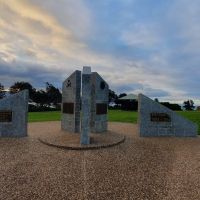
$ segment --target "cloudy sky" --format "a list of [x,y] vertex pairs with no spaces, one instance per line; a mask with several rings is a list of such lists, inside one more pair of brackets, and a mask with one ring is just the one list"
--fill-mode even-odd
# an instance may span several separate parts
[[58,87],[61,87],[61,82],[77,69],[81,70],[83,66],[92,66],[92,71],[96,71],[100,73],[109,84],[111,89],[119,93],[137,93],[141,92],[153,98],[157,97],[160,100],[168,100],[176,102],[181,102],[189,98],[194,100],[199,105],[200,93],[200,10],[200,0],[94,0],[0,0],[0,82],[7,87],[16,81],[28,81],[37,88],[44,88],[44,82],[48,81]]

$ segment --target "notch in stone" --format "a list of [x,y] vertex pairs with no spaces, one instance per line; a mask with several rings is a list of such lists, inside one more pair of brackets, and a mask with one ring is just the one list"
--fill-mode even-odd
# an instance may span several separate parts
[[81,73],[86,74],[91,74],[91,67],[89,66],[83,66],[83,72]]

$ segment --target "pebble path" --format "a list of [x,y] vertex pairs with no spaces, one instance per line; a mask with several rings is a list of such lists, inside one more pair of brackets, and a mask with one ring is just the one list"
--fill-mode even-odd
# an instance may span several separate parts
[[48,137],[57,132],[60,128],[60,122],[29,123],[29,136],[25,138],[0,138],[0,200],[6,200],[17,199],[21,200],[32,199],[67,199],[72,200],[76,199],[101,200],[105,199],[112,200],[118,199],[159,200],[173,199],[176,200],[200,200],[200,138],[172,138],[168,137],[158,138],[140,138],[137,133],[137,125],[126,123],[109,123],[109,130],[122,133],[126,136],[125,142],[113,147],[102,149],[82,151],[65,150],[52,147],[45,145],[38,141],[37,137]]

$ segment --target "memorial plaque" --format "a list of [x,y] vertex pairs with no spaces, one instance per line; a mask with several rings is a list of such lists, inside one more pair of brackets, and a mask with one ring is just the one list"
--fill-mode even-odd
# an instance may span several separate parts
[[63,113],[70,114],[74,114],[74,103],[63,103]]
[[12,111],[0,111],[0,122],[11,122],[12,120]]
[[107,114],[107,104],[103,103],[97,103],[96,106],[96,114],[99,115]]
[[106,86],[104,81],[101,81],[100,86],[100,87],[102,90],[105,89]]
[[152,123],[153,122],[171,122],[171,119],[169,115],[165,113],[151,113],[150,115]]

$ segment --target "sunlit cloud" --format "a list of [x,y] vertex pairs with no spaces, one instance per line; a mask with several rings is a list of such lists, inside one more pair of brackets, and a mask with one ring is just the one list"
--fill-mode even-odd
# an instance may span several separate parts
[[58,1],[50,0],[46,1],[34,0],[0,0],[0,82],[8,86],[15,81],[28,81],[38,87],[43,87],[44,82],[48,81],[60,87],[63,80],[68,76],[76,69],[81,69],[83,65],[92,66],[92,71],[98,71],[110,85],[110,88],[120,93],[137,93],[142,92],[153,98],[157,97],[163,100],[170,100],[176,102],[180,102],[188,98],[192,98],[197,101],[200,97],[198,86],[200,74],[199,65],[200,60],[199,56],[200,38],[199,34],[200,26],[198,20],[200,2],[195,1],[190,3],[185,0],[180,0],[160,2],[142,3],[138,0],[131,1],[127,0],[123,1],[114,0],[104,1],[76,0]]

